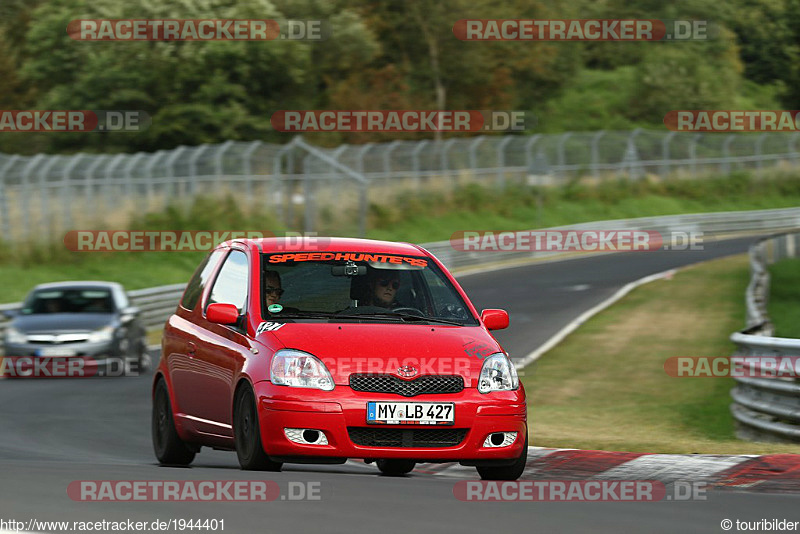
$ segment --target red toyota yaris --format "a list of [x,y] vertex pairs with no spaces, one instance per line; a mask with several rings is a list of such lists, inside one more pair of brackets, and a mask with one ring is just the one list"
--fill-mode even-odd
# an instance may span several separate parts
[[280,470],[282,463],[344,463],[349,457],[375,461],[383,474],[400,475],[412,470],[416,462],[455,462],[476,467],[483,479],[515,480],[524,471],[528,446],[525,395],[512,362],[488,330],[507,328],[509,315],[503,310],[485,310],[479,315],[458,283],[435,257],[417,245],[345,238],[233,240],[219,245],[202,263],[188,285],[178,308],[165,325],[161,362],[154,376],[152,426],[155,455],[163,464],[189,464],[202,446],[236,451],[243,469]]

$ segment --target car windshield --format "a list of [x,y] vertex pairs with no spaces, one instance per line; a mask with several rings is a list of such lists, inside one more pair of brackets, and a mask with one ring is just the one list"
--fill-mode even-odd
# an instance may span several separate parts
[[478,325],[477,321],[456,289],[434,262],[425,257],[385,254],[369,254],[357,252],[317,252],[313,253],[262,254],[262,313],[264,317],[300,320],[304,319],[342,322],[355,320],[388,322],[424,322],[464,325]]
[[111,292],[106,289],[66,288],[62,289],[50,289],[34,291],[25,302],[21,313],[27,315],[40,314],[71,313],[101,313],[105,314],[114,312],[114,306]]

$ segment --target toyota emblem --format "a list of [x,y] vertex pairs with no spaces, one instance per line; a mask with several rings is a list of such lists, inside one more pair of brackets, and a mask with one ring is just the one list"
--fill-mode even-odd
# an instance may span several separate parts
[[409,378],[416,376],[418,372],[417,368],[407,365],[405,366],[398,367],[397,374],[402,377]]

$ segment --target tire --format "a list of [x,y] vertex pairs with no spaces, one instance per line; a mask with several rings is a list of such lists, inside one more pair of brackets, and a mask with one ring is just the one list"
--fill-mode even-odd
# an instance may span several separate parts
[[392,476],[401,476],[407,474],[413,470],[416,464],[414,461],[402,459],[380,459],[375,463],[383,475]]
[[153,398],[152,421],[152,437],[155,455],[162,465],[189,465],[197,453],[185,443],[179,436],[175,427],[170,400],[166,384],[163,379],[157,382]]
[[281,470],[282,463],[272,461],[264,450],[261,437],[255,397],[249,386],[243,386],[237,393],[234,404],[234,425],[235,447],[240,465],[243,470],[272,471],[276,472]]
[[480,466],[476,468],[482,480],[497,480],[512,481],[516,480],[521,476],[525,469],[527,461],[528,442],[527,431],[524,446],[521,456],[512,464],[507,466]]
[[152,366],[152,358],[147,350],[147,346],[146,339],[143,338],[139,341],[137,351],[137,357],[138,369],[139,373],[144,374],[151,370]]

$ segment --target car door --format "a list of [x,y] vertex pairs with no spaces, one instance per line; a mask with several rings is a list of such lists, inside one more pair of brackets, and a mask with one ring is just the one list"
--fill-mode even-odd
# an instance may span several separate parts
[[198,268],[195,274],[189,282],[175,314],[171,316],[165,326],[162,347],[162,358],[166,359],[175,404],[173,408],[176,416],[192,419],[192,429],[197,425],[193,422],[200,416],[202,397],[194,385],[199,381],[198,375],[207,371],[196,362],[196,349],[201,337],[205,338],[204,330],[205,320],[203,314],[203,297],[206,293],[213,276],[221,262],[228,252],[228,248],[220,248],[211,253]]
[[[243,363],[248,345],[243,327],[245,321],[244,314],[248,307],[248,293],[250,276],[248,256],[243,250],[233,249],[226,258],[214,281],[204,306],[195,352],[193,356],[195,366],[202,371],[194,375],[194,381],[191,386],[197,397],[195,405],[198,410],[196,424],[198,430],[205,433],[232,436],[231,408],[234,376]],[[210,322],[205,318],[205,311],[211,303],[234,304],[238,309],[242,318],[239,325],[221,325]]]

